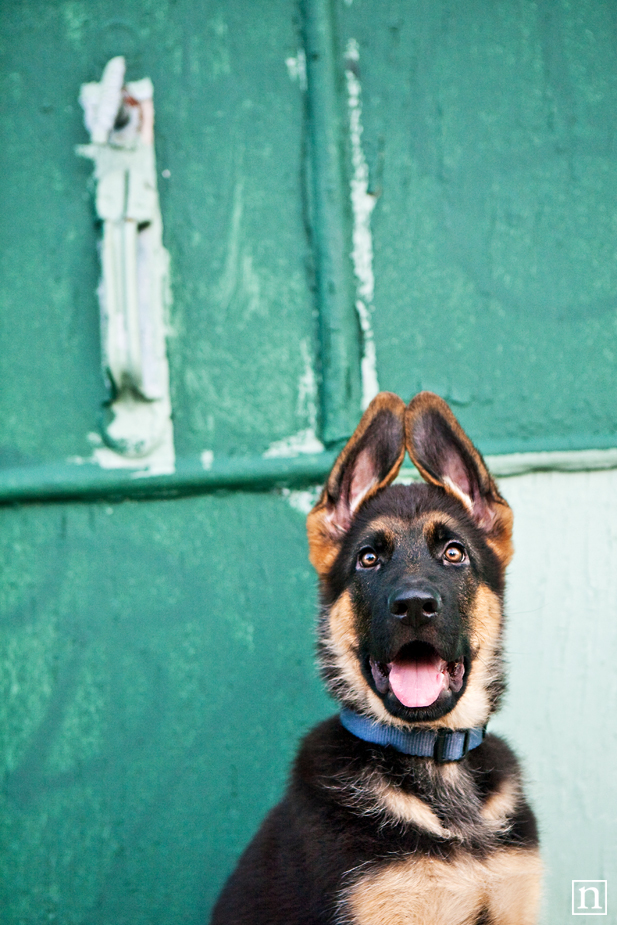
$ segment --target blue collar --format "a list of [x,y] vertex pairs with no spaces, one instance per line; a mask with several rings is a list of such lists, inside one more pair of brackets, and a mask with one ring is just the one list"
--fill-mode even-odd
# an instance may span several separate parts
[[362,740],[379,745],[390,745],[400,752],[408,755],[433,758],[438,763],[460,761],[471,750],[481,744],[484,738],[486,727],[480,727],[462,730],[454,730],[429,728],[425,729],[413,728],[405,730],[379,723],[345,708],[340,712],[340,720],[345,729]]

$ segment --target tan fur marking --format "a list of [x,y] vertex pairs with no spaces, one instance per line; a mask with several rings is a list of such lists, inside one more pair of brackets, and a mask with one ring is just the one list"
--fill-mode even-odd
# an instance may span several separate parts
[[486,866],[489,891],[489,909],[491,920],[498,925],[536,925],[540,900],[543,866],[538,850],[528,851],[511,850],[498,853],[490,858]]
[[390,542],[394,542],[397,536],[402,534],[406,527],[405,521],[401,518],[394,516],[383,516],[376,517],[370,521],[370,527],[371,531],[377,532],[381,531],[384,535],[385,539]]
[[516,779],[513,777],[503,781],[500,788],[488,798],[481,811],[481,815],[487,822],[502,823],[512,815],[520,798],[520,785]]
[[486,537],[487,544],[493,551],[505,569],[512,559],[514,552],[514,548],[512,540],[513,520],[513,512],[507,503],[504,501],[498,505],[498,511],[494,526],[491,535]]
[[437,816],[420,798],[412,794],[407,794],[399,789],[387,784],[382,779],[378,783],[374,783],[372,787],[374,795],[386,809],[390,816],[396,821],[415,825],[439,837],[450,838],[457,836],[442,825]]
[[319,576],[327,574],[335,559],[340,545],[333,542],[332,532],[329,528],[328,518],[323,506],[314,508],[307,518],[307,532],[309,547],[309,559]]
[[426,539],[430,540],[431,536],[435,531],[438,526],[444,526],[456,531],[461,528],[457,520],[444,512],[440,511],[436,511],[417,517],[413,523],[423,524],[423,532]]
[[474,616],[471,640],[472,646],[482,650],[494,651],[500,635],[502,618],[501,604],[498,596],[485,585],[481,584],[477,590],[476,597],[473,607]]
[[436,727],[442,726],[453,729],[464,729],[484,725],[491,710],[487,688],[494,675],[494,659],[500,635],[502,617],[500,599],[487,586],[479,585],[472,609],[474,615],[471,645],[475,656],[472,660],[472,667],[465,692],[451,712],[430,724]]
[[342,920],[357,925],[473,925],[482,910],[488,907],[492,923],[496,925],[534,925],[537,917],[542,867],[537,850],[515,850],[498,851],[483,862],[463,854],[450,861],[413,857],[367,873],[346,891],[341,908]]
[[457,814],[456,824],[448,826],[443,824],[437,811],[416,794],[408,793],[385,777],[378,768],[367,769],[360,774],[346,774],[333,778],[328,785],[332,791],[336,791],[344,804],[360,814],[379,818],[382,824],[412,825],[438,837],[463,844],[470,841],[490,839],[494,834],[509,827],[508,802],[511,797],[510,809],[515,807],[519,792],[514,783],[503,784],[501,800],[495,800],[484,814],[484,807],[473,791],[473,783],[465,769],[458,764],[453,764],[434,767],[435,783],[439,785],[442,807],[447,813],[456,803],[463,812]]
[[328,652],[329,660],[336,665],[338,677],[346,689],[351,690],[357,696],[360,703],[364,703],[366,696],[367,684],[362,674],[357,656],[357,634],[355,626],[355,617],[349,592],[345,591],[331,608],[329,614],[329,633],[325,640]]

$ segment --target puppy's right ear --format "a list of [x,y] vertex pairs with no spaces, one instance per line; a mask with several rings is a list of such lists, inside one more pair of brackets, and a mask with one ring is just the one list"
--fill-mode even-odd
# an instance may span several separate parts
[[502,496],[481,455],[463,430],[445,401],[434,393],[423,391],[409,403],[406,414],[406,438],[409,455],[425,481],[438,486],[462,503],[504,566],[508,564],[512,556],[512,511]]
[[394,480],[401,466],[405,453],[405,403],[391,392],[381,392],[370,403],[354,433],[337,459],[318,502],[307,517],[307,529],[311,562],[321,578],[327,573],[338,553],[342,541],[360,504],[375,494]]

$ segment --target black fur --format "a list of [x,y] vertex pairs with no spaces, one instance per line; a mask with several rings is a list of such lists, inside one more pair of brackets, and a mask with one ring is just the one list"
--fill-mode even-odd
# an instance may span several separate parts
[[[336,921],[339,896],[358,871],[414,854],[454,860],[462,851],[480,859],[502,847],[536,847],[538,840],[535,819],[522,798],[508,828],[492,837],[471,830],[466,840],[438,838],[414,825],[400,825],[366,806],[351,789],[360,767],[378,768],[397,784],[427,800],[450,827],[457,822],[465,829],[469,822],[469,803],[464,805],[446,788],[437,795],[430,760],[401,755],[388,747],[373,746],[354,737],[342,727],[337,716],[317,726],[302,742],[285,799],[269,813],[256,837],[244,853],[214,911],[212,925],[322,925]],[[516,758],[505,742],[491,735],[465,758],[469,773],[468,802],[483,805],[504,777],[520,774]]]

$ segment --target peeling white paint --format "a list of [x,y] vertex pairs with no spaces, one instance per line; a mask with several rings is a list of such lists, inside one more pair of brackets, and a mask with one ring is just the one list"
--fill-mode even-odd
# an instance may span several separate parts
[[211,450],[205,450],[201,453],[200,458],[202,466],[205,471],[209,471],[212,467],[214,460],[214,452]]
[[317,410],[318,388],[308,340],[304,339],[299,343],[304,365],[304,370],[299,379],[298,386],[297,414],[300,419],[304,418],[307,422],[308,426],[294,434],[281,440],[273,442],[264,453],[262,458],[289,458],[304,454],[316,454],[324,451],[324,444],[316,437],[317,423]]
[[132,477],[137,478],[156,475],[173,474],[175,470],[175,454],[173,450],[173,434],[168,439],[164,439],[158,447],[142,460],[122,456],[103,444],[99,434],[88,434],[89,441],[96,445],[91,457],[75,456],[67,457],[67,462],[76,465],[95,463],[105,469],[123,469],[132,470]]
[[300,342],[300,350],[304,366],[304,370],[299,380],[298,387],[297,413],[299,418],[304,417],[307,421],[309,428],[316,433],[318,406],[318,386],[313,364],[313,360],[308,340],[303,338]]
[[292,508],[300,513],[304,516],[308,515],[316,503],[321,493],[321,486],[317,486],[307,490],[292,490],[284,488],[280,490],[280,494],[289,504]]
[[306,59],[304,49],[299,49],[296,56],[286,58],[285,61],[290,79],[294,82],[298,82],[301,90],[305,92],[307,88],[306,65]]
[[306,428],[291,436],[278,441],[273,442],[263,454],[263,459],[272,458],[291,458],[303,454],[318,454],[324,451],[324,446],[315,435],[314,431],[310,428]]
[[369,179],[368,165],[362,147],[362,118],[361,85],[357,75],[359,56],[358,42],[352,38],[347,41],[345,70],[347,89],[350,139],[351,143],[352,175],[350,182],[353,219],[353,242],[352,257],[357,284],[356,306],[363,335],[363,355],[361,363],[362,389],[362,405],[364,410],[379,391],[376,361],[376,353],[372,322],[374,287],[373,258],[373,245],[370,219],[377,197],[368,191]]
[[152,83],[148,78],[124,84],[125,62],[121,56],[109,60],[99,83],[83,84],[79,97],[92,144],[79,146],[76,152],[95,161],[96,209],[104,229],[101,249],[102,275],[98,292],[101,309],[103,368],[115,394],[108,410],[110,419],[102,432],[107,446],[97,446],[92,459],[103,467],[138,469],[136,475],[174,472],[175,462],[166,342],[169,299],[168,270],[169,256],[162,243],[162,226],[157,189],[154,144],[154,112]]
[[[157,475],[171,474],[175,473],[175,454],[173,444],[173,433],[163,436],[161,443],[142,460],[122,456],[106,446],[102,446],[94,450],[92,460],[105,469],[123,469],[132,470],[132,478],[138,478]],[[171,420],[168,425],[171,429]]]

